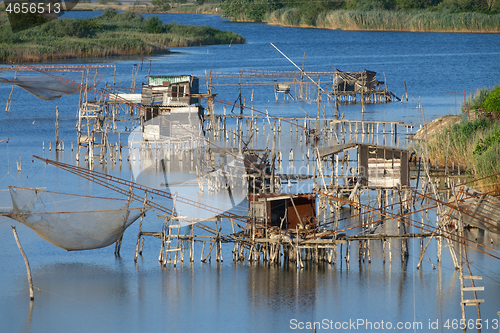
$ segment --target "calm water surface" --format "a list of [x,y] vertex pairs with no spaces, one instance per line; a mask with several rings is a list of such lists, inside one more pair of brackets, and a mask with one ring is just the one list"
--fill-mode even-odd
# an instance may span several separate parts
[[[290,322],[331,321],[340,323],[359,320],[374,322],[422,322],[424,331],[452,331],[443,327],[445,320],[460,319],[460,284],[448,251],[443,249],[443,261],[433,271],[429,258],[436,266],[436,249],[433,242],[429,247],[422,269],[416,270],[419,242],[410,242],[410,256],[406,263],[401,263],[397,243],[393,245],[392,263],[382,261],[382,246],[372,243],[372,262],[359,263],[354,253],[349,268],[344,264],[308,267],[299,271],[294,267],[278,267],[245,263],[232,264],[231,255],[232,246],[224,246],[224,263],[199,263],[200,248],[196,248],[195,263],[161,269],[158,264],[159,241],[146,239],[144,255],[135,266],[133,256],[138,225],[132,225],[126,233],[121,258],[114,258],[112,247],[93,251],[67,252],[44,241],[27,228],[12,220],[0,217],[0,332],[7,332],[270,332],[292,331]],[[407,83],[409,103],[367,105],[367,112],[362,116],[359,106],[344,106],[340,109],[348,119],[393,120],[420,123],[423,117],[416,107],[420,97],[427,120],[459,111],[464,96],[478,88],[498,85],[500,74],[500,35],[390,32],[355,32],[277,27],[260,24],[232,23],[217,16],[180,14],[160,16],[163,21],[211,26],[240,33],[248,42],[243,45],[228,45],[172,49],[175,53],[150,57],[152,74],[192,74],[204,77],[205,71],[236,72],[243,69],[292,71],[296,68],[271,46],[271,41],[298,65],[306,52],[305,69],[309,71],[333,71],[332,66],[345,71],[374,70],[383,81],[384,74],[390,90],[401,96]],[[0,112],[0,139],[10,137],[9,144],[0,143],[0,189],[10,186],[47,186],[51,190],[109,196],[106,190],[39,162],[31,161],[34,154],[75,164],[69,143],[76,140],[75,129],[77,96],[68,96],[52,101],[42,101],[16,87],[10,113]],[[498,261],[471,250],[469,257],[475,274],[483,276],[484,291],[478,294],[486,302],[481,308],[482,319],[492,322],[500,309],[500,266]],[[316,103],[275,102],[272,87],[256,88],[254,108],[276,115],[296,116],[317,115]],[[68,60],[68,64],[117,64],[117,82],[130,87],[132,64],[141,64],[141,57],[123,57],[114,59]],[[30,309],[25,267],[10,228],[16,224],[21,241],[30,261],[36,290],[34,303]],[[54,140],[54,110],[57,105],[60,110],[60,138],[66,138],[66,151],[56,156],[55,152],[42,151],[42,141]],[[160,231],[161,222],[152,211],[146,216],[144,230]],[[124,161],[121,166],[110,166],[106,171],[125,178],[130,177],[130,166]],[[219,98],[234,101],[237,96],[232,88],[220,86],[215,88]],[[11,86],[0,85],[0,102],[5,103],[10,92]],[[146,59],[136,81],[145,81],[149,64]],[[0,192],[1,206],[9,205],[5,190]],[[429,330],[428,324],[439,320],[439,330]],[[243,95],[250,101],[251,88],[243,87]],[[16,172],[16,162],[21,158],[23,171]],[[467,318],[475,318],[475,310],[467,309]],[[74,12],[72,16],[97,14]],[[374,331],[360,326],[358,331]],[[102,79],[111,82],[113,76]],[[1,77],[13,74],[2,72]]]

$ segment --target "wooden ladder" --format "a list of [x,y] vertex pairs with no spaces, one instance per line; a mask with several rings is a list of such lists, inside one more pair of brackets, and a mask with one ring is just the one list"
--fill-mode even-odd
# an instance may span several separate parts
[[[175,268],[177,262],[182,262],[182,256],[178,259],[179,255],[182,250],[182,242],[180,239],[180,232],[181,226],[179,220],[176,218],[171,218],[167,223],[166,229],[165,242],[165,253],[163,263],[164,267],[168,263],[173,263]],[[174,259],[172,259],[172,254],[174,254]],[[175,242],[175,246],[173,246],[173,242]],[[177,230],[177,233],[174,231]]]
[[[480,303],[484,303],[484,299],[479,299],[477,296],[477,291],[484,291],[484,286],[476,286],[474,280],[482,280],[482,276],[471,275],[471,271],[469,267],[469,262],[465,262],[461,267],[460,271],[460,283],[461,301],[462,319],[466,320],[465,319],[465,306],[476,306],[477,308],[478,319],[480,319]],[[466,298],[464,294],[466,292],[473,292],[473,298]],[[463,266],[466,266],[468,271],[468,275],[463,275]],[[465,281],[470,281],[470,285],[468,286],[465,285]]]

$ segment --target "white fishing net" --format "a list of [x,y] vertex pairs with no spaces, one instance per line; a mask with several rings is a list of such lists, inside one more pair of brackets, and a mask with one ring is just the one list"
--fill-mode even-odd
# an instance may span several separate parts
[[13,211],[10,217],[26,225],[42,238],[54,245],[70,251],[95,249],[109,246],[118,240],[126,229],[130,225],[141,216],[141,207],[132,208],[127,200],[119,199],[103,198],[53,192],[31,188],[9,187],[13,205]]
[[[29,75],[17,75],[14,79],[0,78],[0,82],[10,84],[16,85],[33,94],[43,100],[52,100],[68,95],[77,93],[81,90],[79,86],[73,82],[80,82],[82,77],[81,75],[76,74],[58,73],[59,79],[44,75],[33,74]],[[103,76],[100,74],[95,77],[95,82],[88,83],[88,87],[94,87],[99,83]]]

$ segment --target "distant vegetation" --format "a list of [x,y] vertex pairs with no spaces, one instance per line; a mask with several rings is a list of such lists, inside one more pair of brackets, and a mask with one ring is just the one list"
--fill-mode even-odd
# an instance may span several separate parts
[[297,26],[305,26],[335,29],[360,30],[442,31],[471,31],[500,32],[500,0],[345,0],[323,1],[269,0],[221,0],[222,15],[243,21],[263,21],[274,24]]
[[[478,118],[472,121],[463,121],[441,129],[429,138],[429,156],[432,161],[437,161],[441,166],[445,164],[446,155],[444,152],[448,151],[448,161],[454,161],[455,165],[459,164],[467,169],[476,179],[495,174],[500,172],[500,121],[500,85],[492,89],[479,89],[474,96],[470,96],[465,106],[464,111],[478,110],[479,114]],[[484,190],[500,189],[500,176],[495,176],[479,182],[479,186]]]
[[195,46],[215,44],[244,43],[244,39],[240,35],[227,31],[223,31],[208,27],[181,25],[175,23],[163,24],[159,18],[154,16],[146,20],[142,15],[131,12],[119,13],[115,10],[107,9],[100,17],[85,19],[57,19],[36,27],[14,33],[11,30],[5,15],[2,15],[2,25],[0,29],[0,61],[7,62],[39,61],[43,59],[51,59],[81,57],[103,57],[117,55],[148,54],[169,52],[167,47]]

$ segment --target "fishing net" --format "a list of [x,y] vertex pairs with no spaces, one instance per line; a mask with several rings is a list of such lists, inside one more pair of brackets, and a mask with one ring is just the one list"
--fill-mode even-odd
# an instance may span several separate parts
[[[59,73],[58,76],[62,79],[58,79],[45,75],[18,75],[12,79],[0,78],[0,82],[10,84],[16,85],[43,100],[52,100],[68,95],[78,93],[81,88],[77,85],[72,84],[62,81],[65,80],[76,82],[81,81],[82,76],[77,74],[63,74]],[[103,76],[98,74],[95,81],[90,86],[94,87],[99,83]]]
[[141,208],[130,208],[128,200],[85,196],[53,192],[31,188],[25,188],[9,187],[13,205],[13,211],[10,217],[22,223],[32,229],[39,236],[54,245],[70,251],[77,250],[87,250],[105,247],[114,243],[121,237],[126,228],[141,216]]
[[8,189],[0,189],[0,214],[5,214],[12,213],[12,206],[10,192]]

